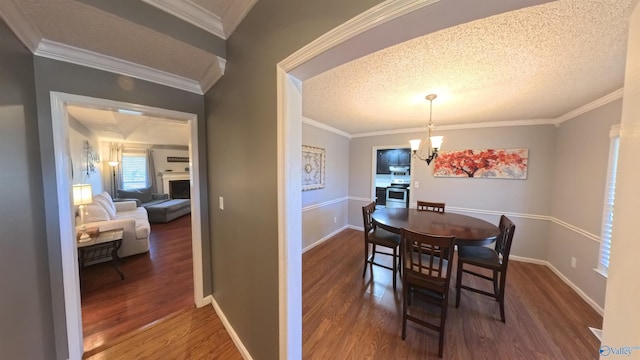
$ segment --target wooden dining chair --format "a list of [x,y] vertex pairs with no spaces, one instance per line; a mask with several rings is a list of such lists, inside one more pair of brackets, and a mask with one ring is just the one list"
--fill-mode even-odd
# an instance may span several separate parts
[[[500,234],[496,240],[494,249],[478,246],[458,246],[458,258],[456,288],[456,308],[459,308],[461,289],[468,290],[495,298],[500,307],[501,322],[505,322],[504,300],[507,270],[510,251],[515,229],[514,223],[503,214],[500,219],[499,226]],[[493,293],[467,286],[462,284],[463,273],[467,273],[493,282]],[[465,264],[479,267],[491,270],[493,276],[488,276],[463,267]]]
[[417,210],[420,211],[429,211],[433,212],[444,213],[445,211],[445,203],[433,202],[429,202],[417,200]]
[[[424,234],[402,228],[401,233],[401,249],[403,269],[402,277],[403,283],[403,293],[402,340],[406,339],[406,321],[410,320],[438,332],[439,336],[439,357],[443,356],[446,317],[447,313],[453,253],[452,248],[456,239],[452,236],[439,236]],[[410,300],[414,295],[418,295],[425,301],[440,307],[440,314],[439,323],[433,323],[409,314],[409,306],[413,307]],[[440,255],[447,253],[447,257]]]
[[[365,253],[363,275],[364,278],[368,264],[371,268],[371,272],[373,276],[373,270],[372,266],[376,265],[393,271],[393,289],[396,290],[396,277],[400,271],[400,254],[399,250],[400,240],[400,236],[396,234],[377,227],[373,221],[372,215],[375,210],[375,202],[371,202],[362,208],[364,227],[364,241]],[[375,254],[379,254],[392,257],[392,266],[388,266],[380,263],[375,262]],[[391,249],[391,253],[377,249],[377,246]],[[372,249],[370,256],[369,254],[369,248],[370,244]]]

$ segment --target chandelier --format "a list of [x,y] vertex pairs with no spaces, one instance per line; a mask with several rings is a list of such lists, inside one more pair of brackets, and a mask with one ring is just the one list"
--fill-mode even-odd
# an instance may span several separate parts
[[[429,122],[427,125],[428,134],[427,138],[423,143],[420,139],[410,140],[411,148],[414,157],[424,161],[429,165],[437,157],[438,151],[442,144],[443,140],[443,136],[431,136],[431,132],[435,127],[432,120],[432,102],[438,96],[435,94],[430,94],[425,97],[430,103],[430,109]],[[425,146],[428,150],[426,157],[422,155],[425,150]]]

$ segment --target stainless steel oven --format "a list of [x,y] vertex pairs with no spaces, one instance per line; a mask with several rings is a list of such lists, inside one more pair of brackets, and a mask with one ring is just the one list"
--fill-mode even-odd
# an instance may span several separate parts
[[409,195],[408,184],[391,184],[386,190],[386,207],[404,208],[408,206],[408,201]]

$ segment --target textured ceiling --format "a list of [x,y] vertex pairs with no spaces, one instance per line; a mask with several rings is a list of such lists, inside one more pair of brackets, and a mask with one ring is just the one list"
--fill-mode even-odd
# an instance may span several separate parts
[[303,82],[303,116],[352,134],[421,127],[428,121],[429,103],[423,98],[431,92],[439,96],[433,103],[434,125],[458,124],[514,120],[547,119],[555,118],[621,88],[623,84],[626,53],[628,14],[631,0],[561,0],[471,22],[414,39],[366,56],[318,75]]
[[[423,99],[426,94],[435,93],[439,96],[434,102],[433,114],[435,126],[518,120],[554,119],[623,87],[628,17],[631,0],[560,0],[483,19],[440,31],[399,44],[345,64],[303,82],[303,116],[352,134],[423,127],[428,119],[428,102]],[[41,38],[34,41],[46,40],[106,55],[105,59],[120,59],[142,66],[144,80],[147,72],[160,70],[164,75],[149,80],[162,82],[166,74],[175,74],[179,79],[195,80],[199,86],[170,81],[165,84],[191,91],[206,91],[224,71],[223,60],[208,45],[226,20],[232,30],[254,4],[256,0],[142,0],[101,2],[97,0],[0,0],[0,14],[7,20],[7,13],[16,18],[8,22],[16,32],[28,23]],[[204,37],[182,26],[205,30]],[[150,5],[158,7],[164,17],[152,13]],[[64,53],[56,59],[74,62]],[[212,28],[202,24],[217,22]],[[173,27],[166,24],[174,18]]]

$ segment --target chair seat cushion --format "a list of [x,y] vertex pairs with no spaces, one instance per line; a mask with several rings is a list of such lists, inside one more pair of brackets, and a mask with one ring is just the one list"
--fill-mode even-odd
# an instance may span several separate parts
[[369,241],[374,243],[380,245],[393,248],[394,247],[399,246],[400,242],[400,235],[384,230],[385,229],[376,228],[373,232],[369,233],[368,237]]
[[469,264],[492,268],[500,268],[502,264],[502,260],[499,256],[497,252],[493,249],[481,246],[459,246],[458,253],[458,261],[462,261]]

